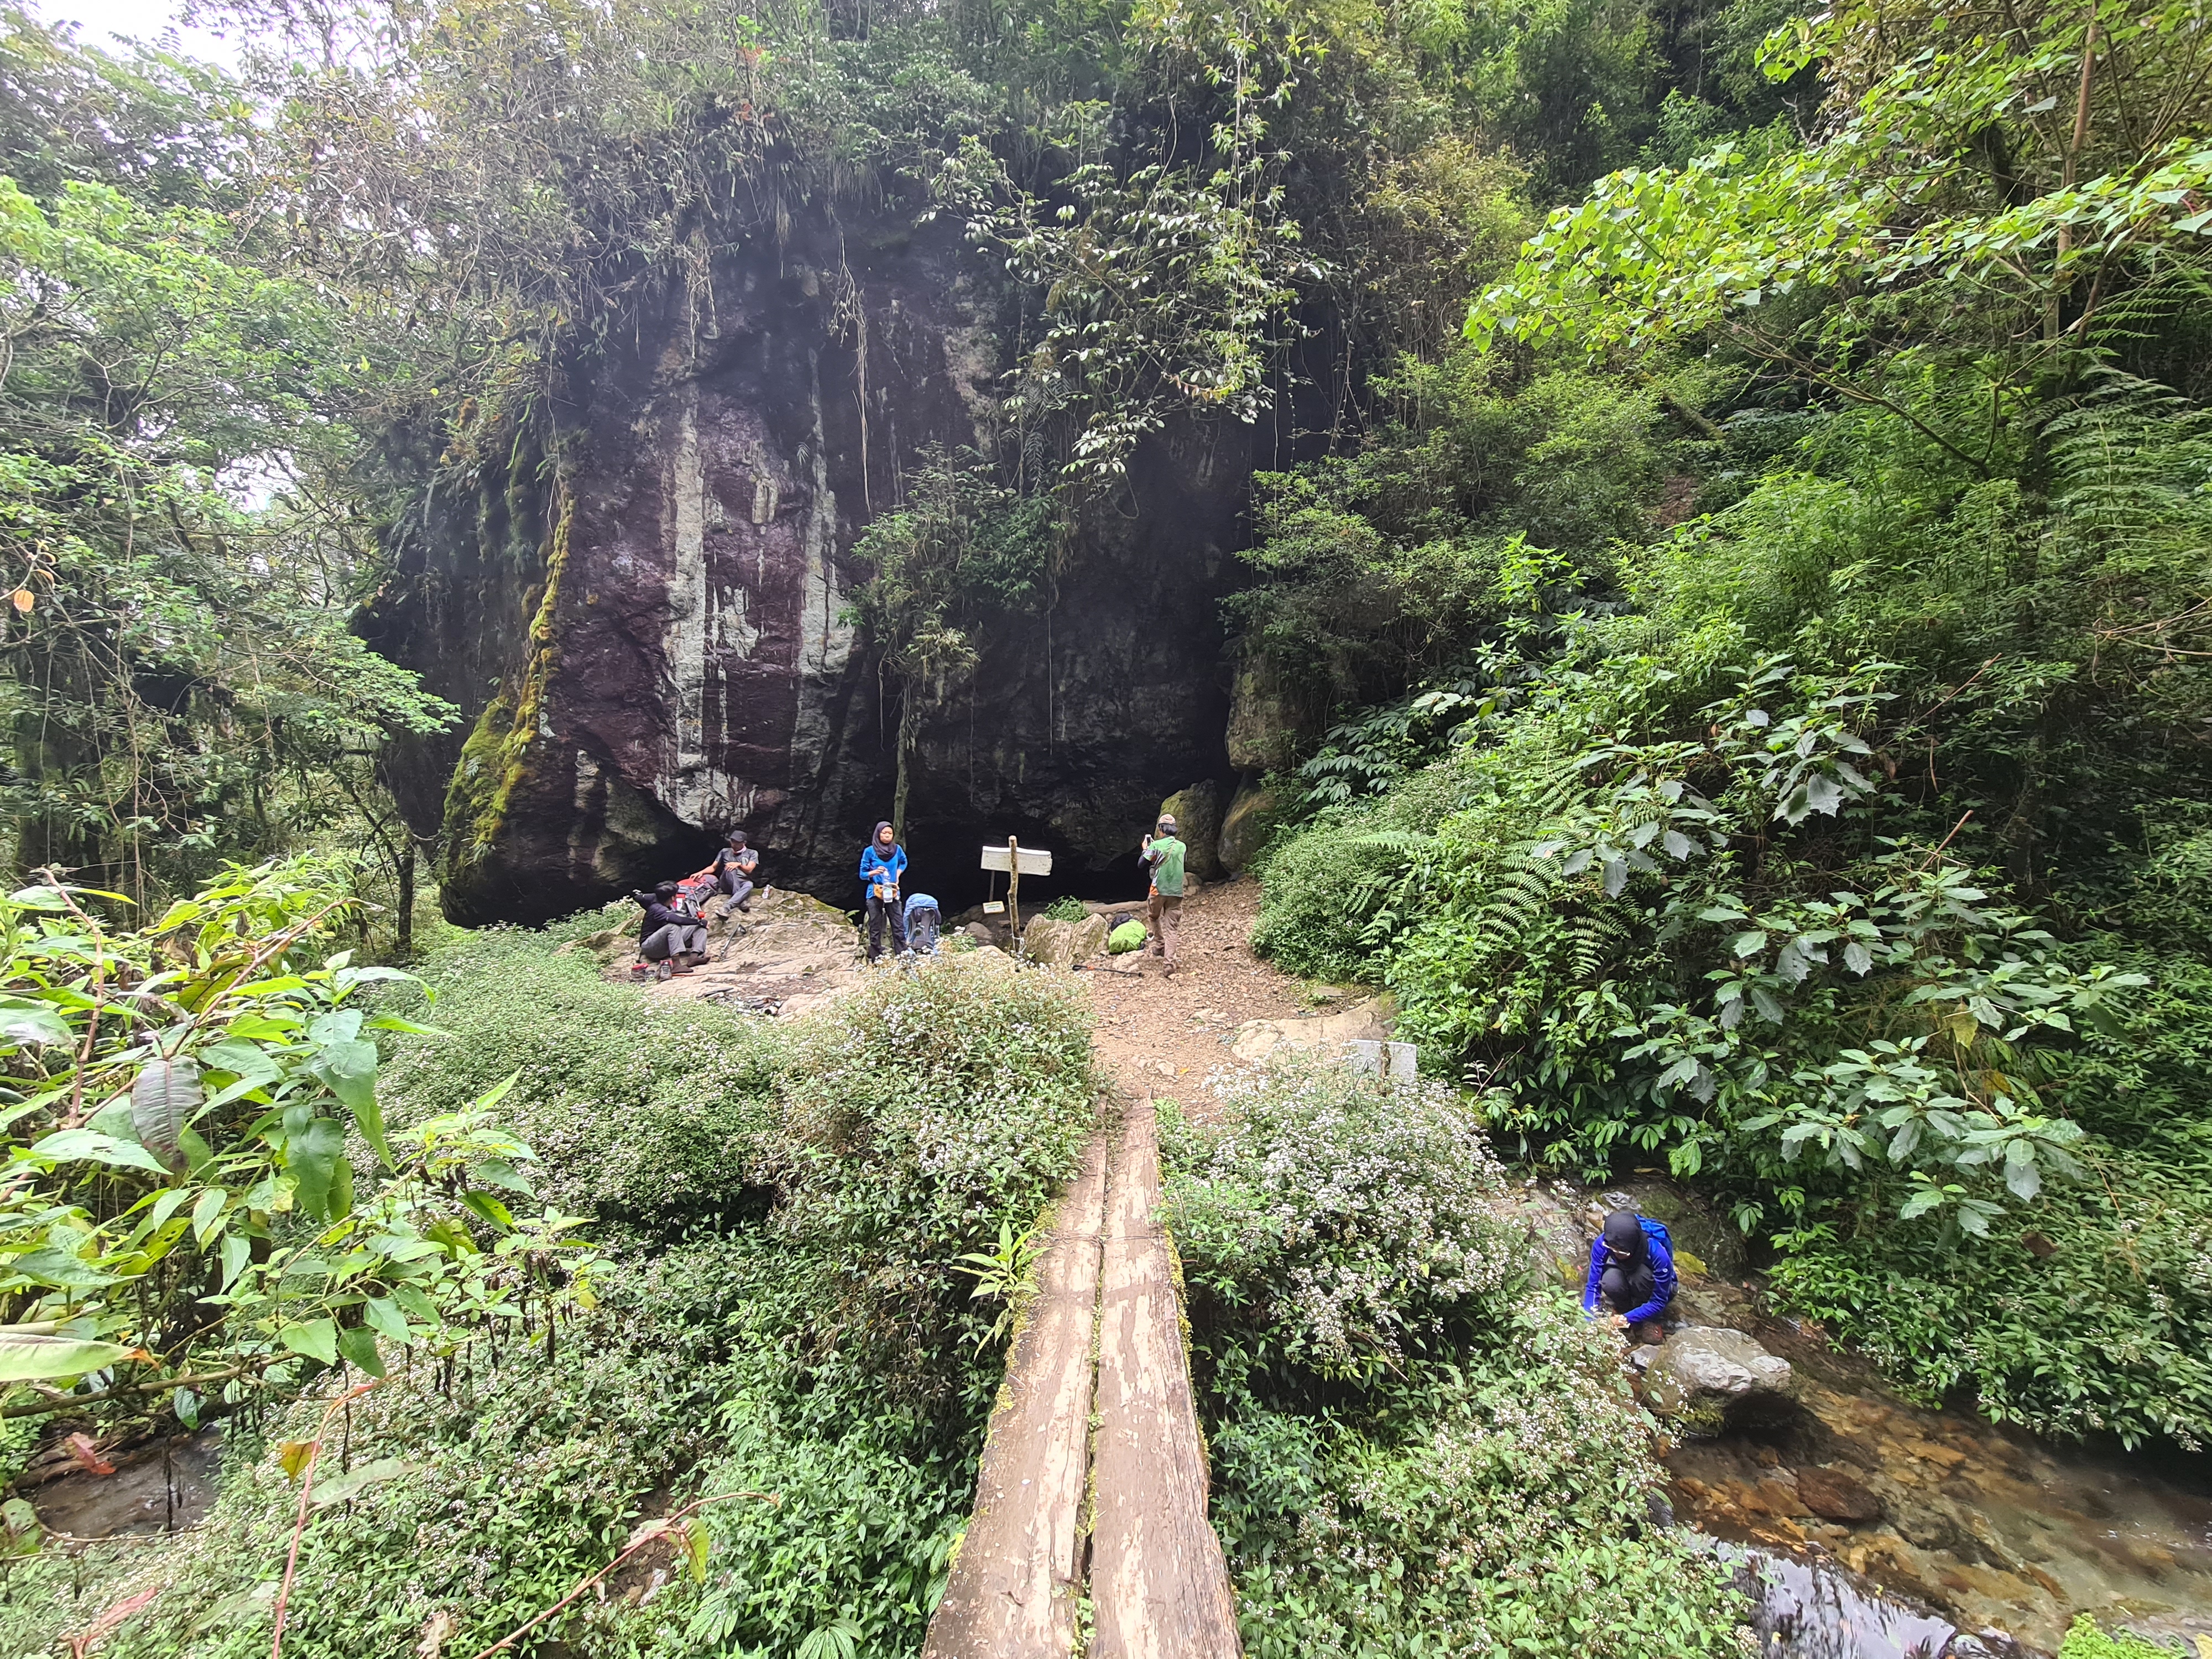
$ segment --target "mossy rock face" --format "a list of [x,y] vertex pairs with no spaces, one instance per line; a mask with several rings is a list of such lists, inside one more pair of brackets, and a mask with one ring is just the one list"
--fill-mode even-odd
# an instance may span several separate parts
[[[460,708],[468,725],[394,744],[393,787],[410,829],[452,848],[441,894],[454,921],[542,921],[704,864],[728,828],[746,830],[771,881],[850,902],[858,844],[891,803],[896,751],[883,740],[874,647],[843,618],[863,574],[852,549],[927,444],[964,449],[993,416],[975,392],[1007,368],[989,308],[960,276],[971,258],[957,227],[800,205],[777,237],[730,242],[640,307],[635,327],[581,357],[558,445],[527,436],[471,491],[425,486],[394,545],[394,569],[360,624],[363,639]],[[1194,779],[1230,777],[1218,602],[1238,587],[1257,433],[1180,417],[1146,440],[1126,493],[1056,529],[1071,539],[1052,623],[1025,605],[975,623],[976,672],[921,720],[906,831],[916,871],[955,911],[986,895],[975,846],[1014,833],[1082,883],[1133,881],[1135,844],[1154,802]],[[849,349],[856,303],[900,365],[889,380],[865,382]],[[1193,874],[1214,878],[1223,787],[1210,819],[1190,805]],[[859,399],[891,436],[857,442],[849,422]]]
[[1240,665],[1234,678],[1225,740],[1231,764],[1243,772],[1259,773],[1285,768],[1297,757],[1305,740],[1317,735],[1317,721],[1304,708],[1271,660],[1264,655],[1249,658]]
[[1594,1200],[1601,1211],[1626,1206],[1666,1224],[1679,1252],[1686,1251],[1698,1260],[1700,1270],[1730,1279],[1742,1275],[1747,1266],[1742,1238],[1728,1218],[1715,1212],[1702,1200],[1662,1176],[1640,1176],[1607,1190]]
[[1239,873],[1253,863],[1280,820],[1285,804],[1277,791],[1263,787],[1246,785],[1239,788],[1224,816],[1218,839],[1218,859],[1224,872]]

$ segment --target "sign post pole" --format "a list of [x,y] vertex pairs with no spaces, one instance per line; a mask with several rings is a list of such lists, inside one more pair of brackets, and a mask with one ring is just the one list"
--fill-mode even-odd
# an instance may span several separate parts
[[1008,903],[1010,921],[1016,954],[1020,954],[1021,925],[1018,906],[1018,887],[1020,870],[1019,849],[1017,839],[1010,835],[1007,844],[1009,871]]

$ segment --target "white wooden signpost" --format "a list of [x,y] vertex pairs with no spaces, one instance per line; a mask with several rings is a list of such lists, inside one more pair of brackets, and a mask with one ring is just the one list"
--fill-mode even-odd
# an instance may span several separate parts
[[[985,870],[1006,872],[1009,876],[1007,906],[1013,936],[1018,941],[1021,934],[1018,899],[1019,878],[1022,874],[1048,875],[1053,868],[1053,854],[1048,850],[1021,848],[1015,838],[1010,836],[1004,846],[985,844],[981,850],[981,867]],[[988,903],[984,907],[988,913],[995,907]]]

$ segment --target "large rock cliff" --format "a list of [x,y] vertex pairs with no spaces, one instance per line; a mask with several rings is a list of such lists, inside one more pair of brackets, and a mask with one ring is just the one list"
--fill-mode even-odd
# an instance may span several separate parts
[[[445,905],[455,921],[544,920],[698,864],[725,828],[747,828],[775,880],[848,902],[860,838],[890,809],[897,699],[845,619],[855,538],[898,494],[922,446],[975,444],[988,422],[999,350],[969,295],[958,245],[898,228],[870,243],[825,217],[793,222],[782,243],[700,257],[572,361],[551,435],[485,472],[471,493],[435,490],[395,533],[396,576],[363,622],[369,641],[464,709],[462,727],[395,754],[392,778],[412,828],[440,846]],[[978,888],[977,845],[1010,833],[1055,851],[1077,886],[1133,866],[1135,842],[1164,793],[1229,773],[1218,599],[1231,583],[1255,439],[1249,428],[1189,427],[1154,440],[1135,458],[1126,493],[1083,527],[1051,605],[983,640],[981,669],[924,732],[908,819],[917,885],[959,898]]]

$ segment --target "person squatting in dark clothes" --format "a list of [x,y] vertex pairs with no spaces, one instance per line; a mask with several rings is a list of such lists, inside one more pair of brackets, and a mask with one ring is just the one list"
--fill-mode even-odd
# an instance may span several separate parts
[[1657,1343],[1663,1337],[1660,1320],[1674,1296],[1677,1280],[1669,1235],[1663,1224],[1643,1218],[1632,1210],[1620,1209],[1607,1214],[1599,1237],[1593,1242],[1583,1304],[1586,1315],[1596,1316],[1601,1299],[1608,1310],[1611,1322],[1644,1343]]

